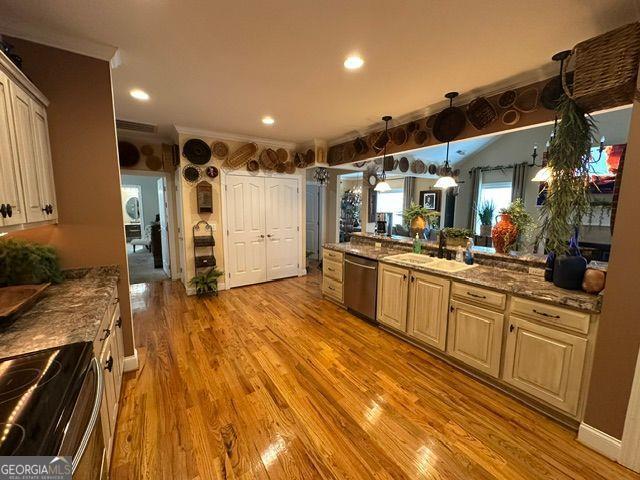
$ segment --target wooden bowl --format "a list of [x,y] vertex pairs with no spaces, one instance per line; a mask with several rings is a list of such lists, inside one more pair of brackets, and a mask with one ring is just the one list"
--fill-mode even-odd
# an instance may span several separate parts
[[402,157],[399,162],[399,169],[402,173],[406,173],[409,169],[409,161],[407,157]]
[[502,115],[501,119],[502,123],[508,126],[510,126],[514,125],[518,123],[520,119],[520,114],[518,111],[514,109],[510,109],[510,110],[505,111]]
[[517,96],[515,90],[507,90],[501,94],[497,101],[498,106],[503,109],[507,109],[513,106]]
[[287,151],[283,148],[278,148],[276,151],[278,162],[283,164],[287,162],[289,156]]
[[421,145],[425,144],[428,140],[430,136],[430,135],[427,131],[423,130],[418,130],[414,132],[414,141],[417,145]]
[[407,140],[407,133],[405,129],[401,126],[393,130],[391,135],[393,143],[398,146],[404,145],[404,144]]
[[212,154],[217,158],[222,159],[228,156],[229,150],[227,144],[223,142],[219,141],[213,143],[212,148]]
[[537,88],[533,87],[525,90],[518,95],[516,99],[513,107],[523,113],[530,113],[536,110],[538,105],[538,99],[539,93]]
[[255,159],[251,159],[248,163],[247,161],[246,167],[247,171],[252,172],[256,172],[259,170],[260,166],[259,162]]

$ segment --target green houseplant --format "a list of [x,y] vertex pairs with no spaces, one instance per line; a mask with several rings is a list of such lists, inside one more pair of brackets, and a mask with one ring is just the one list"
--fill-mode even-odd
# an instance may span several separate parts
[[64,279],[60,268],[58,255],[53,247],[46,245],[42,245],[14,239],[0,240],[0,287],[15,285],[50,283],[60,283]]
[[491,228],[493,221],[495,209],[495,205],[493,201],[484,201],[480,206],[478,210],[478,216],[481,224],[480,229],[480,236],[491,236]]
[[[541,209],[541,223],[538,238],[546,237],[546,248],[549,253],[545,273],[545,279],[552,280],[558,286],[565,288],[579,288],[586,269],[586,260],[578,254],[577,239],[579,229],[585,217],[590,215],[591,210],[589,189],[590,179],[589,166],[591,146],[597,143],[596,134],[597,130],[594,120],[574,100],[565,96],[556,110],[561,118],[556,134],[550,143],[548,154],[548,164],[551,174],[547,187],[547,195]],[[568,244],[571,239],[571,251]]]
[[190,280],[189,285],[195,287],[197,296],[217,295],[218,291],[218,278],[222,276],[225,273],[215,268],[212,268],[204,272],[196,275]]
[[442,233],[445,235],[446,241],[446,245],[449,247],[466,246],[467,239],[473,236],[471,230],[463,228],[447,227],[442,229]]
[[416,233],[421,237],[426,227],[435,228],[437,219],[440,217],[440,213],[426,208],[415,203],[411,202],[409,207],[403,211],[403,218],[406,225],[410,227],[410,233],[413,238]]

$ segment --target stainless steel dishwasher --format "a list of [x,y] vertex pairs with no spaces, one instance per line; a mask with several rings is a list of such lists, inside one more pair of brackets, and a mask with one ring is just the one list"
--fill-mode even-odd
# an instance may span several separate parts
[[378,262],[352,255],[346,254],[345,260],[344,296],[346,308],[352,312],[367,319],[374,321],[376,320],[377,285],[377,274]]

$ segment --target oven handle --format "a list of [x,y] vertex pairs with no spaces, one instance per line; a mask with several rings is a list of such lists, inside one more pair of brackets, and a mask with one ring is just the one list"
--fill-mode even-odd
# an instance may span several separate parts
[[99,416],[101,403],[103,392],[103,374],[101,366],[97,358],[95,356],[92,360],[91,368],[95,370],[96,376],[96,396],[91,416],[77,451],[73,457],[72,466],[72,475],[74,474],[83,456]]

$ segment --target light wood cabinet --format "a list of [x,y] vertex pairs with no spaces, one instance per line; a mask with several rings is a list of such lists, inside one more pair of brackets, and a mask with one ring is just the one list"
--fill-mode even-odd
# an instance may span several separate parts
[[21,180],[16,147],[16,142],[11,103],[10,84],[7,76],[0,70],[0,207],[4,212],[0,217],[0,226],[6,226],[24,223],[26,219],[23,204]]
[[322,288],[323,294],[327,296],[334,301],[342,304],[344,301],[344,288],[343,284],[344,266],[344,253],[323,248],[323,275]]
[[526,320],[515,315],[511,315],[507,337],[504,372],[503,379],[510,384],[572,415],[577,414],[587,348],[587,339]]
[[0,227],[21,226],[44,221],[55,221],[58,217],[46,110],[47,100],[26,77],[4,54],[0,51],[0,177]]
[[409,308],[407,323],[407,333],[411,336],[440,350],[445,351],[449,303],[450,281],[443,278],[418,272],[412,272],[410,277]]
[[447,347],[448,354],[477,369],[494,377],[498,377],[502,350],[502,336],[504,320],[504,314],[454,300],[451,304],[450,310]]
[[408,269],[381,263],[379,267],[378,280],[377,311],[377,320],[381,323],[401,331],[406,331],[408,289],[409,273]]

